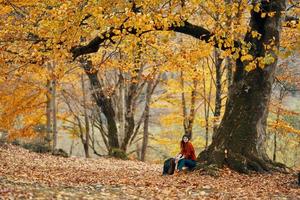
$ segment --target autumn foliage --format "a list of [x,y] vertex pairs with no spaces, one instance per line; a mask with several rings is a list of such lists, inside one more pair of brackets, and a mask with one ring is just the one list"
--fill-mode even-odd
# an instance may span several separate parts
[[[280,58],[270,109],[271,114],[268,120],[269,135],[279,134],[292,143],[294,148],[299,146],[299,128],[295,125],[299,120],[299,110],[285,108],[283,97],[275,98],[283,87],[284,98],[299,91],[299,67],[299,25],[297,17],[299,13],[299,4],[295,1],[287,1],[285,20],[282,20],[282,30],[279,49],[274,38],[264,47],[267,53],[254,56],[252,49],[254,45],[246,41],[245,36],[259,41],[263,35],[255,30],[250,31],[249,22],[252,13],[256,13],[262,19],[272,19],[276,13],[265,10],[260,3],[249,4],[248,1],[219,0],[213,1],[162,1],[158,0],[134,1],[81,1],[77,0],[53,1],[36,0],[32,1],[2,0],[0,6],[0,26],[0,132],[11,140],[22,138],[45,138],[46,143],[54,148],[58,147],[62,137],[70,137],[74,141],[79,138],[84,147],[86,158],[94,151],[94,155],[113,154],[114,149],[119,149],[130,156],[136,155],[139,159],[145,160],[146,149],[152,149],[149,158],[157,161],[174,154],[178,151],[178,139],[184,132],[193,135],[193,140],[198,152],[208,147],[225,111],[225,103],[232,85],[237,61],[243,63],[245,75],[257,70],[263,70]],[[269,152],[274,152],[278,149],[272,147]],[[270,138],[268,146],[274,146]]]

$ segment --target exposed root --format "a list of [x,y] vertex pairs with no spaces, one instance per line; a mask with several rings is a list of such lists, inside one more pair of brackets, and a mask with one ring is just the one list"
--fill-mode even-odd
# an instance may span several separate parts
[[264,159],[259,157],[255,155],[249,154],[244,155],[239,153],[229,152],[226,156],[224,152],[218,151],[203,151],[199,156],[199,161],[204,162],[208,165],[212,165],[216,166],[220,168],[226,165],[233,170],[234,170],[241,173],[248,173],[251,171],[255,171],[261,173],[270,172],[275,171],[283,173],[288,173],[287,168],[284,164],[274,162],[269,159]]
[[241,173],[249,173],[248,165],[246,157],[240,154],[237,154],[231,153],[226,160],[226,162],[229,168],[230,168]]
[[277,162],[273,161],[269,159],[268,162],[272,167],[272,171],[275,171],[283,173],[289,173],[293,171],[294,170],[288,167],[284,164]]
[[201,174],[205,174],[215,177],[219,177],[219,173],[220,173],[219,169],[221,169],[217,166],[212,164],[210,165],[209,165],[205,163],[197,163],[197,167],[196,165],[195,170],[201,171],[200,172]]
[[264,170],[257,162],[247,159],[247,163],[249,170],[257,171],[258,172],[263,173],[264,171]]
[[247,155],[248,161],[249,162],[254,162],[258,164],[261,167],[262,171],[260,172],[267,172],[271,171],[272,167],[268,162],[262,159],[257,157],[257,156],[251,154],[249,155],[250,154]]

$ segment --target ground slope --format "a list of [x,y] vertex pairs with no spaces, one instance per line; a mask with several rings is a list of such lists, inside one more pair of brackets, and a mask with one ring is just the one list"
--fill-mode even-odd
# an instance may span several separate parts
[[0,199],[69,199],[300,199],[300,189],[295,183],[296,178],[291,174],[260,174],[242,175],[227,169],[221,171],[219,177],[214,177],[207,175],[203,172],[198,171],[190,173],[182,173],[171,176],[161,176],[162,165],[151,164],[135,161],[125,161],[103,158],[92,159],[76,158],[67,158],[57,157],[45,154],[36,154],[22,148],[10,145],[0,145]]

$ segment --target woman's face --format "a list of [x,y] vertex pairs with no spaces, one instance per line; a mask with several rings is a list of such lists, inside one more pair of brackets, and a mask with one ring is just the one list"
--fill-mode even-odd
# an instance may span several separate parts
[[189,140],[188,137],[183,137],[183,140],[186,144]]

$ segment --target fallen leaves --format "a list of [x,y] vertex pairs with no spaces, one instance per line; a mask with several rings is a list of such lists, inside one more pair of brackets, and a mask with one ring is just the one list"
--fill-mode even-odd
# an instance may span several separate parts
[[201,174],[197,171],[190,173],[182,173],[172,176],[162,176],[162,165],[152,164],[135,161],[127,161],[104,158],[89,159],[81,158],[68,158],[56,157],[51,155],[32,153],[27,150],[11,145],[0,146],[0,196],[5,199],[14,198],[21,198],[25,199],[38,198],[42,198],[101,199],[168,199],[300,199],[300,188],[296,185],[295,178],[290,174],[281,174],[277,173],[271,174],[255,174],[246,175],[233,172],[228,169],[221,170],[219,178]]

